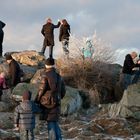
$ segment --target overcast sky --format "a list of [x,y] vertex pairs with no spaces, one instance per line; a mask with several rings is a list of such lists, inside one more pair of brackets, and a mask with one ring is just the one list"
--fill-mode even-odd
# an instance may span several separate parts
[[[65,18],[67,19],[71,26],[71,31],[75,36],[80,37],[84,37],[93,36],[95,29],[98,36],[107,42],[112,44],[111,46],[118,49],[118,52],[121,52],[121,54],[126,54],[133,50],[140,52],[140,0],[1,0],[0,9],[0,20],[6,23],[4,30],[5,34],[4,43],[4,52],[11,51],[15,51],[31,49],[35,49],[39,52],[42,46],[43,38],[40,32],[43,24],[46,22],[46,17],[51,17],[54,23],[57,23],[57,20]],[[55,31],[56,36],[55,41],[57,42],[58,38],[57,33],[59,30]],[[56,43],[57,47],[61,44]],[[56,47],[55,54],[58,48]]]

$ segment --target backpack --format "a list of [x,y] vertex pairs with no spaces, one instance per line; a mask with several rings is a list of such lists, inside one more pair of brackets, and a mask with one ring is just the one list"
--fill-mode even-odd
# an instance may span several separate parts
[[[52,96],[52,93],[51,93],[47,91],[46,91],[44,95],[41,96],[40,100],[40,104],[45,107],[49,109],[51,109],[55,107],[57,107],[55,106],[60,104],[60,103],[61,96],[60,98],[61,94],[59,92],[60,90],[59,89],[61,85],[60,83],[62,83],[60,81],[61,79],[59,75],[57,73],[57,83],[55,93],[54,92]],[[49,85],[48,85],[45,86],[49,87]],[[48,82],[46,83],[48,84]]]

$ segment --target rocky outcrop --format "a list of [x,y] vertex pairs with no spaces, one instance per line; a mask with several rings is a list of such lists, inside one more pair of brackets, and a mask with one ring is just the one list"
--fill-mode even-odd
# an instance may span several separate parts
[[77,111],[81,108],[82,104],[82,99],[80,95],[78,90],[74,88],[68,87],[67,85],[66,90],[66,94],[61,103],[61,113],[64,115],[68,115],[73,113]]
[[136,84],[129,86],[127,90],[125,90],[122,98],[120,102],[118,103],[113,104],[109,106],[109,114],[111,117],[115,117],[119,116],[121,117],[128,118],[132,117],[136,119],[140,120],[140,83]]
[[10,53],[15,60],[22,64],[32,66],[39,66],[43,64],[43,60],[45,60],[45,58],[42,54],[41,56],[37,51],[31,50],[32,51],[27,50],[29,51],[16,52],[12,52]]
[[[68,115],[73,113],[79,110],[82,106],[82,99],[80,95],[78,90],[70,87],[66,87],[66,94],[64,98],[62,99],[61,106],[61,113],[64,115]],[[37,94],[38,90],[38,85],[36,84],[29,84],[25,83],[21,83],[19,84],[13,89],[12,93],[14,100],[19,101],[21,101],[23,92],[27,90],[30,90],[32,93],[32,100],[34,100]]]

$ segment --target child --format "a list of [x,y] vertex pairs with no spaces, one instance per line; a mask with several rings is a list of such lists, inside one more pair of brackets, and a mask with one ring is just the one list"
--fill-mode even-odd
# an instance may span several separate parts
[[29,91],[27,91],[23,93],[22,101],[15,109],[14,117],[15,125],[15,130],[19,130],[20,134],[20,140],[34,140],[34,134],[33,130],[35,127],[35,114],[33,113],[39,112],[41,111],[39,107],[32,101],[31,100],[31,92]]
[[0,100],[1,102],[1,98],[3,93],[3,91],[1,90],[6,89],[6,85],[5,74],[3,71],[0,75]]

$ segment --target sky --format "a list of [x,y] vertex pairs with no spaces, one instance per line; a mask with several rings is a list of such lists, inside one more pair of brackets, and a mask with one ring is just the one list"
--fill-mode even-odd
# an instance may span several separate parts
[[[42,47],[43,41],[43,37],[41,33],[42,25],[45,24],[47,18],[50,17],[52,18],[54,24],[57,24],[58,19],[66,18],[69,23],[71,27],[71,34],[77,37],[88,37],[93,35],[95,31],[98,37],[104,40],[110,44],[113,48],[117,49],[118,57],[119,55],[118,62],[122,63],[124,56],[132,51],[136,51],[140,54],[140,38],[139,40],[140,34],[140,0],[0,0],[1,4],[0,5],[0,20],[6,23],[4,30],[5,35],[4,40],[3,46],[4,52],[13,51],[31,50],[35,50],[40,51]],[[58,40],[58,36],[59,30],[55,29],[55,47],[54,52],[56,55],[60,47],[60,43]]]

